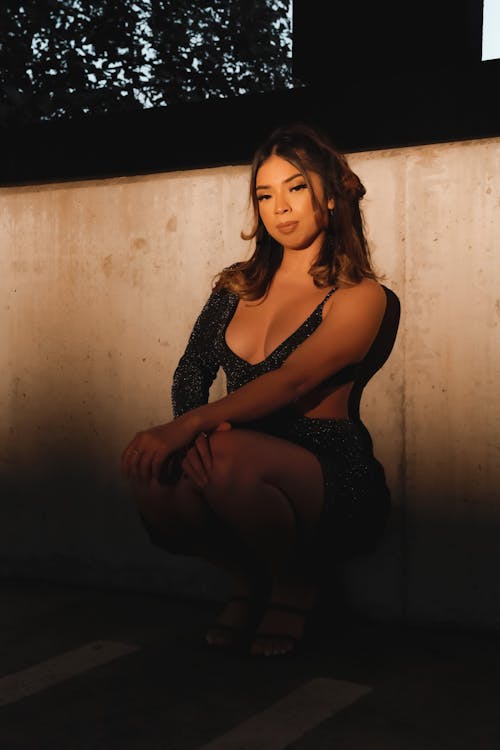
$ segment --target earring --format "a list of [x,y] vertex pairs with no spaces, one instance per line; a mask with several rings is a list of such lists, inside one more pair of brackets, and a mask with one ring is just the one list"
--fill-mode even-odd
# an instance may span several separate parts
[[329,208],[328,211],[330,218],[333,218],[334,212],[334,208]]

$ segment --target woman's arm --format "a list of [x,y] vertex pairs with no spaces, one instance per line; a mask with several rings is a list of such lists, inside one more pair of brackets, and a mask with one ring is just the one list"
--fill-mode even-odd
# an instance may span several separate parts
[[224,318],[228,301],[226,289],[212,291],[201,312],[195,322],[186,347],[174,372],[171,391],[171,397],[174,421],[138,432],[127,445],[121,456],[122,471],[125,476],[140,481],[149,481],[152,476],[158,477],[165,458],[183,449],[193,441],[197,434],[193,430],[193,420],[181,420],[181,416],[193,413],[193,410],[208,401],[210,387],[215,379],[220,365],[213,342],[217,335]]
[[279,369],[262,375],[221,399],[198,407],[184,416],[194,433],[209,432],[222,422],[244,422],[258,419],[299,399],[319,384],[346,366],[363,360],[375,338],[384,314],[386,303],[385,293],[380,285],[368,279],[357,286],[340,290],[335,293],[330,310],[316,331],[291,354]]
[[329,312],[316,331],[291,354],[280,368],[260,376],[219,400],[201,405],[186,412],[171,422],[137,434],[124,453],[124,474],[147,481],[152,477],[158,477],[164,460],[171,453],[192,443],[200,433],[213,431],[220,423],[245,422],[258,419],[299,399],[323,381],[346,366],[363,359],[375,338],[384,314],[386,302],[385,292],[377,282],[366,280],[358,286],[336,291]]
[[194,325],[185,350],[174,372],[171,393],[172,409],[175,417],[192,410],[208,401],[209,389],[217,374],[219,367],[219,362],[215,354],[215,349],[211,344],[215,337],[217,328],[220,324],[220,317],[222,306],[224,302],[224,291],[213,291],[205,304]]
[[216,401],[205,404],[187,413],[182,417],[191,428],[195,434],[202,432],[209,432],[222,422],[247,422],[260,418],[296,400],[298,392],[297,384],[289,371],[284,366],[260,376],[224,397]]

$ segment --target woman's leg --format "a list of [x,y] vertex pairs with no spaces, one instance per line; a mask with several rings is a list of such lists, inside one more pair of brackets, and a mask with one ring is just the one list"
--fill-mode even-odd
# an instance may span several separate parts
[[133,494],[151,541],[156,545],[172,553],[198,556],[230,573],[234,581],[232,596],[220,614],[215,625],[206,633],[209,644],[222,646],[231,644],[246,627],[251,613],[251,604],[254,594],[267,584],[267,572],[256,557],[246,547],[243,539],[238,536],[237,531],[217,517],[204,498],[203,494],[190,478],[182,476],[174,486],[153,482],[148,485],[133,485]]
[[[213,468],[204,494],[207,504],[245,539],[247,545],[269,568],[273,577],[271,601],[307,610],[311,609],[315,599],[315,587],[300,568],[300,556],[305,550],[304,545],[314,532],[323,506],[323,477],[320,463],[314,454],[290,442],[261,433],[245,430],[235,430],[212,435],[210,441],[213,458]],[[305,617],[271,607],[265,615],[257,632],[281,633],[283,637],[255,639],[253,653],[274,653],[291,650],[295,639],[301,639]]]
[[222,567],[238,570],[246,562],[252,562],[241,540],[237,539],[234,530],[215,514],[206,501],[202,492],[189,477],[182,476],[175,484],[167,485],[153,480],[147,485],[134,483],[132,488],[135,501],[151,540],[156,545],[172,553],[203,557]]
[[[149,527],[152,540],[173,552],[199,555],[211,560],[223,558],[240,570],[248,570],[247,563],[256,557],[273,575],[272,601],[309,608],[313,598],[313,587],[302,580],[297,569],[292,570],[291,564],[297,554],[299,538],[305,539],[313,532],[321,512],[323,501],[323,481],[320,463],[312,453],[290,442],[254,431],[234,429],[230,431],[215,433],[210,436],[213,465],[208,484],[202,491],[189,480],[182,477],[174,488],[152,483],[146,490],[136,489],[139,508]],[[301,637],[304,618],[271,609],[264,618],[261,630],[288,633],[294,637]],[[293,641],[263,639],[253,650],[265,652],[291,648]],[[231,611],[223,613],[221,621],[230,624],[238,616],[233,602]],[[238,594],[243,592],[240,577]]]

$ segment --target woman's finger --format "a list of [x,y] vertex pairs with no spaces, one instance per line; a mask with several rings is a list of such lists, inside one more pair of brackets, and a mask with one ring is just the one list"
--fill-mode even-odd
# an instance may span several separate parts
[[223,431],[227,431],[232,429],[232,425],[229,421],[224,421],[218,424],[214,431],[216,432]]
[[208,475],[197,451],[195,447],[192,447],[187,453],[184,460],[185,462],[183,468],[186,474],[200,487],[205,487],[208,483]]
[[144,452],[142,437],[142,433],[137,433],[130,442],[123,452],[121,460],[121,466],[123,475],[128,479],[135,473],[135,468],[141,457]]
[[208,477],[196,448],[192,447],[187,452],[181,464],[183,472],[200,488],[205,487],[208,482]]
[[123,452],[121,458],[121,469],[122,475],[128,478],[130,462],[134,451],[133,444],[129,443]]
[[212,456],[209,437],[207,433],[201,432],[197,437],[195,441],[195,446],[198,452],[204,468],[206,473],[209,474],[212,469]]
[[[162,478],[168,482],[177,481],[173,477],[168,475],[177,470],[177,463],[178,459],[175,453],[170,455],[164,450],[157,450],[154,454],[151,461],[151,471],[152,479],[159,481],[161,476],[164,475]],[[167,465],[167,461],[171,463],[169,469]]]
[[137,473],[139,480],[143,483],[149,483],[152,478],[152,463],[154,456],[150,451],[143,451],[140,455],[139,459],[136,466]]
[[122,471],[124,476],[129,479],[134,475],[135,471],[135,467],[141,456],[141,453],[139,449],[135,448],[133,444],[131,444],[124,453],[122,461]]
[[129,471],[128,478],[138,482],[142,482],[141,467],[142,462],[145,454],[144,450],[136,448],[131,451],[129,462]]

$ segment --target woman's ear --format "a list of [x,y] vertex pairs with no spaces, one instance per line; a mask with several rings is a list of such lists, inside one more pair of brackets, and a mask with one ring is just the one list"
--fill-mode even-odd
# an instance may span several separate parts
[[330,197],[328,200],[327,206],[328,210],[333,210],[335,205],[335,202],[333,197]]

